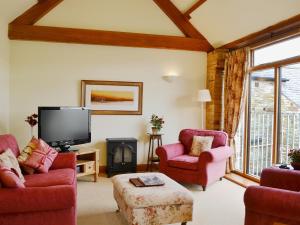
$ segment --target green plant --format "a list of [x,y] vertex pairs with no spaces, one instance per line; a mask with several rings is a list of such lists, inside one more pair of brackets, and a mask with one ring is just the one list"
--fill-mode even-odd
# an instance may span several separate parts
[[164,121],[162,117],[161,118],[154,114],[151,116],[150,124],[151,123],[153,128],[155,128],[159,130],[162,130],[160,129],[164,126],[162,126],[164,123]]
[[300,163],[300,149],[293,149],[291,150],[290,150],[288,155],[291,162],[294,163]]

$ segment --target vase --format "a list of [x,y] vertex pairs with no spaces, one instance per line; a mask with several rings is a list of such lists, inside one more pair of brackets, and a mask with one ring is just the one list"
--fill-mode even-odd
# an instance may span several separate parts
[[152,134],[158,134],[159,130],[158,128],[152,127]]
[[295,170],[300,170],[300,162],[292,162],[291,165],[294,169]]

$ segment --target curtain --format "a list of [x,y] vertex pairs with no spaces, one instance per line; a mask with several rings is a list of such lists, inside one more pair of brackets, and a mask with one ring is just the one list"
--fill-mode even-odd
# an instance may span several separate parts
[[[228,53],[225,62],[225,66],[224,73],[225,77],[224,84],[224,131],[228,134],[229,138],[229,143],[232,148],[235,149],[234,143],[234,139],[239,123],[241,114],[244,108],[245,100],[245,95],[247,87],[246,82],[247,78],[248,60],[248,52],[249,52],[247,48],[236,50]],[[228,165],[227,172],[234,170],[234,166],[233,157],[230,157]]]

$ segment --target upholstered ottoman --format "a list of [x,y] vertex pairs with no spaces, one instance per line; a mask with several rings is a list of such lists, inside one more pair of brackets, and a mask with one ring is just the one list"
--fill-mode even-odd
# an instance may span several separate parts
[[[186,224],[186,222],[192,220],[193,204],[193,198],[191,194],[187,189],[163,174],[159,173],[136,173],[132,174],[115,175],[112,180],[113,184],[114,197],[121,212],[127,220],[130,225],[153,225],[179,223]],[[136,187],[128,180],[131,178],[135,178],[140,176],[150,175],[155,175],[165,182],[164,186],[144,187]]]

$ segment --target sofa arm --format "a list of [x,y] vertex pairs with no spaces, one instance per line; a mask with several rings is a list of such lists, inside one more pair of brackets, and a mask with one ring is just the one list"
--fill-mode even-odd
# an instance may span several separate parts
[[71,152],[67,153],[59,153],[55,159],[51,167],[50,166],[50,170],[58,169],[69,168],[75,169],[76,165],[76,154]]
[[296,170],[290,170],[282,169],[271,167],[272,168],[267,168],[262,171],[260,183],[261,183],[261,186],[271,187],[275,188],[284,189],[292,191],[296,191],[299,192],[300,190],[300,172]]
[[222,146],[224,147],[220,147],[212,149],[211,150],[202,152],[199,157],[199,164],[201,164],[211,162],[217,162],[225,160],[231,156],[233,155],[233,151],[231,147],[227,146]]
[[259,186],[249,186],[246,190],[244,197],[244,201],[246,209],[246,211],[250,210],[250,211],[259,213],[260,214],[264,214],[270,216],[278,217],[294,221],[298,221],[300,225],[300,192],[295,192],[284,190],[267,187]]
[[184,153],[184,146],[180,143],[175,143],[177,144],[173,144],[165,145],[161,146],[156,149],[156,153],[159,157],[161,161],[166,161],[171,159],[177,156],[185,154]]
[[33,187],[13,189],[5,188],[0,188],[0,214],[17,213],[44,211],[58,210],[70,208],[76,206],[76,191],[74,186],[68,185],[58,185],[60,186],[40,187]]

